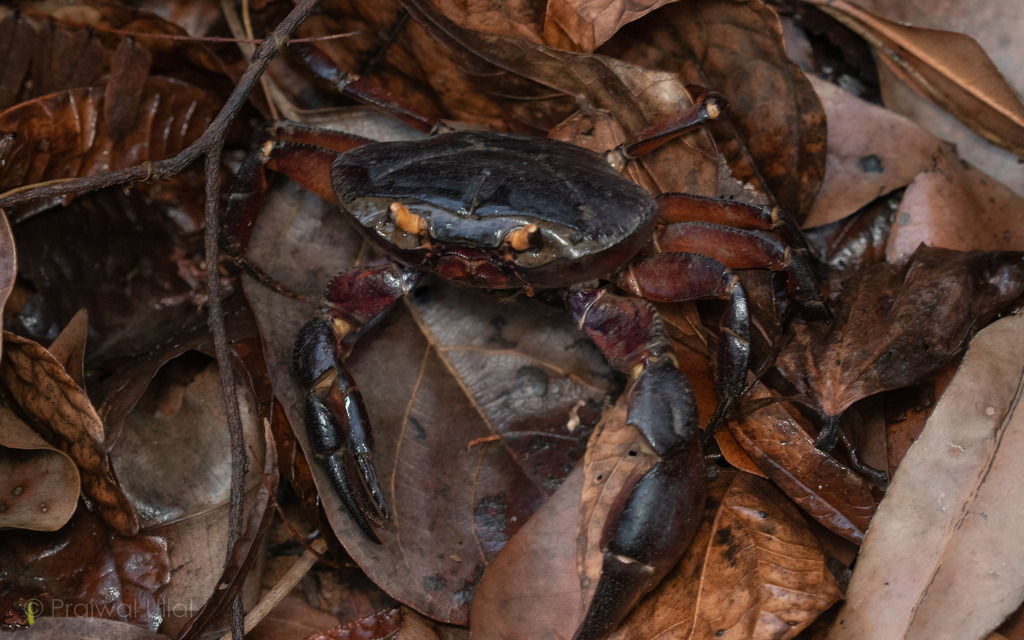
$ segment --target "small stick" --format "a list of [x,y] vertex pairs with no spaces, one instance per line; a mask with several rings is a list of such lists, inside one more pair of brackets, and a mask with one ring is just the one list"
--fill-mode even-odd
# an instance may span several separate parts
[[[323,538],[317,538],[311,545],[261,601],[245,616],[244,627],[244,633],[247,634],[268,615],[307,573],[321,555],[327,550],[327,545]],[[229,632],[220,638],[220,640],[232,640],[233,634]]]

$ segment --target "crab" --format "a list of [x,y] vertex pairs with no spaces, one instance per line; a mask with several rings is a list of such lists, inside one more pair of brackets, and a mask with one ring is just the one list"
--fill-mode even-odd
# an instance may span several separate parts
[[[640,598],[676,563],[694,535],[704,501],[704,464],[695,401],[687,379],[678,369],[668,333],[652,302],[676,302],[718,297],[727,301],[718,342],[716,388],[720,398],[706,434],[722,421],[745,387],[749,354],[749,320],[746,295],[734,268],[757,268],[787,272],[787,293],[810,319],[829,317],[813,275],[806,246],[796,224],[781,209],[675,193],[655,197],[613,168],[717,117],[725,104],[721,97],[708,91],[672,123],[647,132],[603,155],[558,140],[505,133],[458,131],[399,106],[391,110],[436,135],[417,141],[379,142],[291,125],[277,128],[284,138],[268,141],[242,164],[227,213],[226,250],[241,257],[262,202],[266,168],[286,174],[340,208],[386,258],[339,273],[327,284],[314,317],[297,333],[293,370],[305,394],[305,418],[313,452],[355,523],[368,538],[379,543],[377,529],[388,526],[392,516],[373,467],[373,436],[360,391],[345,362],[361,332],[416,287],[426,271],[463,286],[561,300],[577,326],[596,345],[612,367],[629,376],[627,422],[635,426],[661,461],[622,499],[603,536],[604,563],[601,580],[576,638],[605,637]],[[344,86],[352,94],[354,80],[348,76]]]

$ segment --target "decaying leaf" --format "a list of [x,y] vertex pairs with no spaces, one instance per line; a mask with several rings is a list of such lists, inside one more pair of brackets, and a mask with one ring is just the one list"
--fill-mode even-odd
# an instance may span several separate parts
[[977,42],[963,34],[909,26],[889,21],[842,0],[816,1],[816,5],[864,37],[875,49],[879,58],[907,82],[926,94],[990,141],[1018,154],[1024,154],[1024,105]]
[[921,246],[904,264],[878,264],[863,270],[845,285],[842,297],[835,307],[836,319],[831,325],[813,324],[795,326],[794,338],[784,347],[777,360],[780,371],[831,421],[856,402],[873,394],[914,384],[960,351],[973,330],[1024,293],[1024,258],[1017,252],[959,252]]
[[[800,422],[780,404],[773,404],[728,423],[729,430],[740,445],[755,462],[762,472],[797,504],[824,526],[850,541],[860,544],[876,507],[876,501],[867,482],[851,469],[829,454],[817,448],[812,437]],[[753,398],[766,398],[770,395],[761,384],[755,386]]]
[[59,363],[39,344],[4,331],[5,357],[0,367],[0,376],[22,409],[40,423],[48,427],[65,446],[82,473],[83,492],[94,501],[107,523],[123,535],[130,536],[138,532],[139,524],[137,512],[118,484],[103,446],[104,439],[102,423],[84,390],[75,383]]
[[671,0],[640,1],[601,0],[603,1],[555,0],[547,3],[545,14],[544,31],[546,41],[555,45],[562,44],[567,39],[577,51],[591,52],[608,40],[625,25],[639,19],[663,5],[671,2]]
[[0,529],[19,528],[43,531],[56,531],[72,517],[77,505],[81,487],[78,469],[67,455],[51,446],[7,408],[0,408],[0,497]]
[[140,535],[126,538],[108,530],[104,524],[84,509],[79,509],[69,523],[56,532],[5,532],[5,545],[0,550],[0,562],[4,568],[4,580],[0,585],[0,610],[6,610],[12,601],[18,598],[35,599],[42,617],[93,617],[124,621],[155,631],[160,625],[164,616],[157,592],[168,582],[170,571],[166,540],[160,536]]
[[202,134],[220,107],[215,95],[181,81],[167,78],[149,78],[141,95],[138,119],[133,130],[115,142],[109,131],[110,123],[103,117],[105,87],[71,89],[18,104],[0,114],[0,132],[11,137],[0,176],[0,190],[4,191],[48,180],[94,175],[146,162],[167,158],[182,150]]
[[738,640],[791,639],[842,596],[827,568],[821,546],[794,506],[786,501],[768,481],[740,472],[726,472],[709,485],[709,498],[700,532],[680,563],[651,595],[641,602],[610,640],[646,640],[652,638],[734,639]]
[[829,636],[830,640],[894,637],[912,639],[984,637],[1018,606],[1024,596],[1024,556],[1020,553],[1019,534],[1024,525],[1019,508],[1024,490],[1019,473],[1019,462],[1024,444],[1024,414],[1020,404],[1024,382],[1024,317],[1018,316],[996,322],[976,335],[954,380],[946,390],[921,435],[905,457],[873,521],[848,590],[847,600]]

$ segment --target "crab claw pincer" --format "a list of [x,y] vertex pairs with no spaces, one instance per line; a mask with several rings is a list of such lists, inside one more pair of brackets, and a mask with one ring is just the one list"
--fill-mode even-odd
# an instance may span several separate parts
[[706,490],[705,467],[696,421],[696,409],[689,385],[670,358],[662,358],[647,365],[636,379],[630,392],[627,422],[638,429],[662,460],[639,479],[617,513],[610,514],[601,539],[603,558],[601,575],[583,621],[574,636],[574,640],[595,640],[607,637],[645,594],[655,587],[678,562],[695,535],[703,512]]
[[372,462],[373,440],[366,411],[356,383],[342,363],[344,355],[330,318],[319,315],[303,327],[296,342],[294,358],[300,381],[307,390],[305,401],[306,422],[315,455],[347,509],[362,531],[374,541],[379,542],[373,526],[381,526],[390,521],[391,516],[380,488]]

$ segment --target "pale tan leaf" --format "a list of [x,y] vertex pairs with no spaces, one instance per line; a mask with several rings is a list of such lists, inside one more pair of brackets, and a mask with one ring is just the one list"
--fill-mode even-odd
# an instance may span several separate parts
[[828,143],[824,181],[804,226],[817,227],[847,217],[878,198],[909,184],[918,173],[932,168],[934,155],[943,143],[911,120],[854,96],[830,83],[812,76],[808,76],[823,105],[827,117]]
[[1024,105],[982,48],[969,36],[953,32],[907,26],[884,19],[843,0],[813,0],[817,6],[862,36],[874,47],[880,60],[907,82],[928,96],[988,140],[1018,154],[1024,154]]
[[1005,186],[959,160],[952,149],[944,145],[932,160],[933,166],[917,175],[903,196],[886,247],[886,261],[896,263],[910,256],[920,244],[963,251],[984,250],[1024,251],[1024,200]]
[[552,32],[561,33],[568,37],[579,51],[592,52],[609,39],[623,26],[640,18],[661,6],[672,2],[675,0],[632,0],[628,1],[616,0],[550,0],[547,6],[544,29],[546,42],[558,42],[559,40]]
[[1024,599],[1024,557],[1020,544],[1020,532],[1024,526],[1024,514],[1019,507],[1024,497],[1019,461],[1024,453],[1024,410],[1019,403],[1024,395],[1024,315],[1004,319],[981,331],[973,341],[959,371],[943,395],[919,439],[907,453],[871,525],[847,594],[847,601],[829,635],[830,640],[857,640],[868,638],[934,639],[939,638],[980,638],[997,627]]

